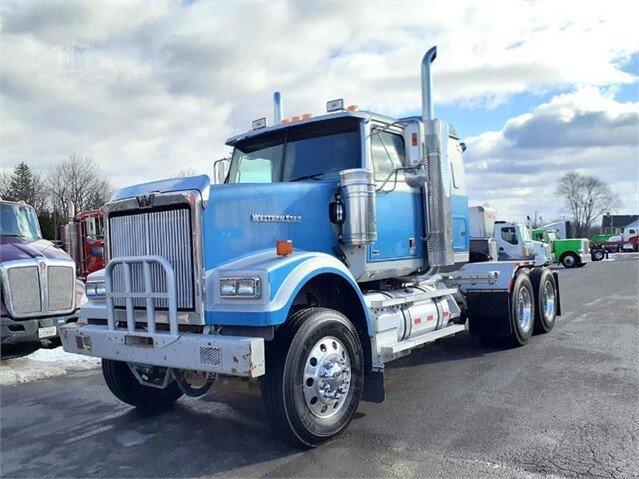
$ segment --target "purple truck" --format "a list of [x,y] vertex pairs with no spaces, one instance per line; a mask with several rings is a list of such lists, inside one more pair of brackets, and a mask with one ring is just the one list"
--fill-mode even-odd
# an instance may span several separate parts
[[2,345],[31,342],[38,342],[44,339],[57,340],[60,326],[77,320],[76,312],[83,300],[84,290],[82,282],[76,279],[76,265],[69,255],[49,241],[43,240],[35,210],[27,204],[0,200],[0,279],[2,296],[0,303],[0,340]]

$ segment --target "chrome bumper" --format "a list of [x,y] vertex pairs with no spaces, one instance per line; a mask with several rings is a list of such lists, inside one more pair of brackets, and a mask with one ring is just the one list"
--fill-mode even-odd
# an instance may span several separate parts
[[226,336],[190,333],[176,335],[165,332],[146,333],[115,329],[111,330],[106,326],[79,324],[74,323],[60,328],[60,337],[65,351],[73,353],[127,362],[173,368],[208,372],[226,375],[255,378],[265,374],[264,340],[261,338]]
[[582,264],[588,263],[592,261],[592,258],[590,253],[581,253],[579,256]]

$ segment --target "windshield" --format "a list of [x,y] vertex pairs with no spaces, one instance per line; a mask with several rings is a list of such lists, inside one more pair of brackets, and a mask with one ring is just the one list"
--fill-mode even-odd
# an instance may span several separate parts
[[525,226],[521,225],[517,225],[517,227],[519,231],[520,237],[521,237],[523,241],[531,241],[532,239],[529,231]]
[[361,167],[359,120],[351,118],[343,118],[327,121],[295,126],[239,142],[234,149],[228,181],[230,183],[266,183],[338,179],[340,170]]
[[28,205],[4,203],[0,203],[0,232],[2,236],[8,236],[21,237],[30,240],[40,239],[42,237],[37,217],[33,208]]
[[553,231],[548,231],[547,233],[547,237],[550,242],[555,241],[557,238],[556,233]]

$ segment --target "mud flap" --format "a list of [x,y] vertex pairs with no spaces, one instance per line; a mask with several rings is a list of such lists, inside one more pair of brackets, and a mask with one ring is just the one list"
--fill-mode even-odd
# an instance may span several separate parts
[[512,334],[510,294],[506,291],[490,293],[469,291],[466,296],[469,321],[469,331],[471,335],[476,335],[488,337],[506,337]]
[[361,400],[376,403],[382,403],[385,398],[384,373],[380,372],[367,371],[365,377],[364,385]]

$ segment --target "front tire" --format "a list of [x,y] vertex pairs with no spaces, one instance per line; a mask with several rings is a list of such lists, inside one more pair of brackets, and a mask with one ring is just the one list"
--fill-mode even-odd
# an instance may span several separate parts
[[592,252],[592,260],[595,261],[600,261],[604,259],[605,255],[603,251],[599,250]]
[[351,322],[338,311],[320,308],[308,308],[293,314],[281,328],[267,350],[267,362],[269,366],[263,384],[266,404],[271,421],[285,440],[297,446],[315,447],[334,439],[346,429],[355,414],[362,394],[364,370],[363,352],[357,333]]
[[561,261],[562,265],[566,268],[574,268],[579,264],[579,260],[577,256],[575,254],[571,253],[567,253],[562,259]]
[[555,278],[551,271],[546,268],[534,268],[530,274],[530,279],[532,283],[534,294],[536,308],[535,309],[534,332],[538,334],[543,333],[549,333],[554,327],[557,311],[557,286]]
[[172,381],[166,388],[162,389],[141,385],[133,374],[126,362],[117,361],[108,359],[102,359],[102,372],[109,390],[119,399],[124,402],[141,410],[149,412],[159,412],[169,409],[177,399],[183,395],[176,382]]

